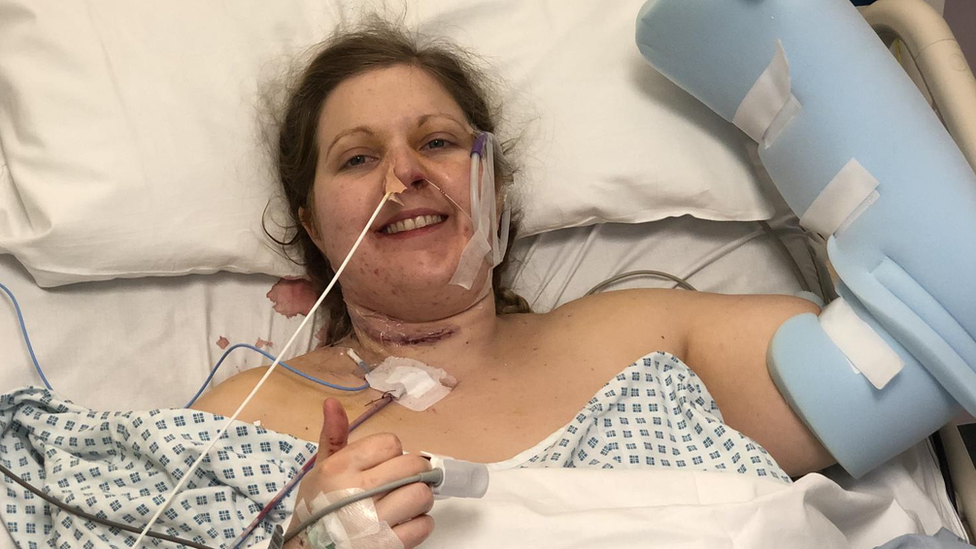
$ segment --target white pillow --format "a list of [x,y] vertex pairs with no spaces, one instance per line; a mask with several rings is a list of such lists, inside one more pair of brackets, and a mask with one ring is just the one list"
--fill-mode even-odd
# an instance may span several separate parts
[[[294,275],[301,270],[282,257],[260,228],[263,209],[277,188],[259,137],[259,85],[286,65],[295,53],[324,38],[338,22],[356,20],[362,4],[319,0],[199,2],[0,0],[0,138],[12,177],[0,181],[0,250],[15,254],[43,287],[108,278],[226,271]],[[634,19],[643,0],[617,1],[612,7],[593,1],[427,0],[409,6],[408,20],[428,30],[451,35],[484,55],[510,87],[506,93],[515,122],[528,120],[521,204],[525,210],[523,234],[606,221],[640,222],[684,214],[713,220],[763,220],[773,213],[756,183],[740,133],[656,73],[641,59],[634,44]]]

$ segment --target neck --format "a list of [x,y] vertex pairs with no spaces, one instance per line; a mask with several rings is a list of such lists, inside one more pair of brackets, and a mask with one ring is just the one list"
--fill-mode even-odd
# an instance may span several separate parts
[[465,361],[460,358],[488,351],[499,327],[495,309],[493,292],[489,293],[468,309],[446,318],[433,321],[413,322],[389,317],[378,313],[353,306],[349,307],[356,341],[345,341],[346,345],[355,347],[364,354],[364,359],[375,364],[390,356],[412,358],[453,373],[465,368]]

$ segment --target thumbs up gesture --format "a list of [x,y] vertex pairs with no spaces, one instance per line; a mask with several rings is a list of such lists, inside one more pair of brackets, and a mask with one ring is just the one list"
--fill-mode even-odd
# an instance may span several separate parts
[[[418,455],[404,454],[399,439],[391,433],[374,434],[349,444],[349,421],[346,412],[337,400],[328,397],[323,404],[324,417],[316,463],[300,484],[295,506],[309,504],[320,494],[328,494],[341,490],[357,488],[367,490],[429,470],[431,466],[428,460]],[[429,486],[422,483],[413,483],[373,498],[378,520],[388,524],[405,549],[412,549],[425,540],[433,530],[434,520],[426,514],[433,506],[433,495]],[[303,546],[295,543],[302,537],[297,537],[288,544],[289,548]],[[299,523],[294,517],[290,529]]]

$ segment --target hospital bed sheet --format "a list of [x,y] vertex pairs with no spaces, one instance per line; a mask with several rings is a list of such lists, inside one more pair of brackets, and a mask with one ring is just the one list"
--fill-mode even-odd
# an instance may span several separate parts
[[[97,410],[143,409],[186,405],[223,352],[224,338],[228,344],[249,343],[276,355],[304,317],[287,317],[274,311],[275,304],[266,297],[279,279],[263,275],[244,275],[224,273],[166,278],[126,279],[78,284],[51,289],[40,289],[22,266],[11,255],[0,255],[0,281],[11,289],[20,302],[38,361],[56,392],[77,403]],[[30,362],[12,305],[5,295],[0,298],[0,361],[0,392],[7,392],[16,387],[41,383]],[[215,378],[215,383],[247,368],[271,362],[262,356],[245,348],[233,351]],[[288,356],[297,356],[310,350],[317,342],[312,328],[301,333]]]
[[453,499],[437,503],[432,514],[438,526],[424,547],[433,549],[456,547],[460,538],[469,549],[511,546],[566,549],[595,547],[636,548],[640,547],[701,548],[874,548],[904,533],[936,534],[943,526],[941,514],[931,505],[917,505],[926,496],[912,483],[897,482],[876,491],[852,491],[820,474],[807,475],[790,486],[746,475],[654,469],[604,470],[575,469],[513,470],[493,472],[491,487],[483,500]]
[[[793,272],[792,261],[758,223],[706,221],[687,216],[642,224],[621,224],[609,223],[549,232],[520,241],[513,254],[515,267],[508,279],[509,284],[530,302],[534,310],[548,310],[583,296],[594,286],[618,274],[640,270],[662,271],[683,278],[699,291],[741,294],[794,294],[803,289]],[[793,216],[783,217],[772,223],[810,288],[818,286],[814,262]],[[627,288],[675,288],[676,282],[660,276],[642,276],[623,280],[608,287],[605,291]]]

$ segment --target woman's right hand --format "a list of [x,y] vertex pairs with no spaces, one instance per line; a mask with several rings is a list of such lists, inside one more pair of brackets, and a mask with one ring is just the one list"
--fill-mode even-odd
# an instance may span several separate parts
[[[328,398],[323,403],[324,422],[320,436],[317,463],[300,484],[295,506],[304,501],[310,504],[320,492],[326,494],[340,490],[354,488],[367,490],[430,470],[430,461],[418,455],[404,454],[399,440],[393,433],[375,434],[348,444],[349,425],[348,418],[341,404],[336,399]],[[413,483],[373,498],[378,520],[387,522],[406,549],[413,549],[429,536],[434,526],[433,518],[426,514],[433,506],[433,495],[430,487],[423,483]],[[298,525],[298,520],[294,517],[288,530]],[[290,542],[288,547],[302,547]]]

